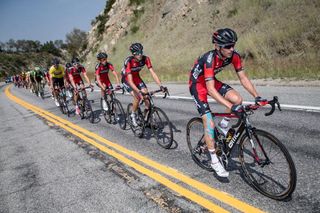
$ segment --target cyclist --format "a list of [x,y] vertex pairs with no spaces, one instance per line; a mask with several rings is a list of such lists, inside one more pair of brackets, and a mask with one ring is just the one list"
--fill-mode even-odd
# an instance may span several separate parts
[[148,92],[146,84],[144,83],[139,74],[143,67],[146,65],[152,76],[154,80],[159,86],[162,91],[165,92],[167,91],[167,88],[162,85],[160,80],[154,71],[152,67],[151,60],[148,56],[143,55],[143,48],[142,44],[138,43],[133,43],[129,48],[132,54],[132,56],[127,57],[124,63],[124,67],[122,69],[122,83],[125,89],[133,96],[133,100],[132,113],[130,116],[132,120],[132,124],[137,127],[136,116],[136,112],[138,108],[140,100],[144,97],[146,109],[146,112],[149,108],[150,104],[147,98],[142,96],[142,93],[146,93]]
[[[229,174],[220,163],[215,152],[214,131],[214,123],[208,103],[207,96],[208,95],[227,108],[227,112],[241,113],[243,109],[242,106],[242,98],[238,92],[228,85],[217,80],[215,76],[217,73],[221,72],[224,67],[230,64],[233,64],[238,77],[243,86],[255,99],[256,103],[264,101],[258,94],[256,90],[244,71],[243,70],[240,55],[235,51],[234,47],[237,41],[237,36],[236,32],[229,28],[219,29],[213,33],[212,41],[216,48],[199,57],[195,62],[190,74],[189,83],[189,90],[196,104],[198,111],[202,117],[205,133],[205,140],[210,153],[212,162],[211,163],[212,168],[214,169],[218,176],[227,177]],[[225,118],[220,122],[226,126],[227,126],[228,122]]]
[[26,72],[22,71],[21,76],[22,86],[25,87],[26,87]]
[[43,90],[41,83],[44,77],[44,74],[40,68],[41,67],[35,67],[34,70],[35,72],[33,76],[35,83],[35,88],[36,96],[37,94],[40,98],[40,93],[41,91],[39,90]]
[[78,94],[78,86],[79,88],[79,85],[82,90],[85,86],[81,76],[81,72],[82,73],[90,87],[94,88],[93,87],[93,84],[92,86],[90,80],[88,77],[86,73],[86,69],[80,64],[80,60],[77,58],[73,58],[72,61],[73,68],[72,66],[69,73],[70,82],[74,89],[74,99],[76,110],[76,114],[80,114],[80,109],[78,105],[77,106]]
[[[73,89],[72,85],[70,81],[69,74],[71,70],[72,66],[73,65],[69,62],[65,64],[65,80],[66,80],[65,82],[66,92],[69,97],[73,97]],[[73,98],[72,99],[74,102]]]
[[35,93],[36,92],[36,88],[35,75],[36,73],[34,69],[33,68],[30,72],[29,79],[30,77],[30,83],[31,81],[30,86],[30,91],[31,93]]
[[[119,79],[117,73],[114,68],[112,64],[107,61],[108,57],[107,53],[101,52],[97,54],[97,60],[100,62],[96,65],[95,69],[95,73],[97,85],[101,88],[101,97],[104,97],[104,93],[106,90],[107,89],[113,89],[113,87],[110,81],[109,76],[109,71],[111,70],[116,79],[117,84],[117,88],[121,88],[120,87]],[[103,100],[103,107],[106,108],[106,104]]]
[[52,65],[49,70],[50,80],[51,84],[50,85],[51,91],[53,91],[53,94],[56,106],[59,106],[59,103],[57,99],[57,89],[64,87],[64,68],[60,63],[59,59],[58,58],[54,58],[52,61]]

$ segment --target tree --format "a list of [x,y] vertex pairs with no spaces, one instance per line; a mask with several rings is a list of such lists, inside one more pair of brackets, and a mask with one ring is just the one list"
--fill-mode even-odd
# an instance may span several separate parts
[[0,42],[0,52],[4,52],[6,48],[6,44],[2,42]]
[[59,49],[63,47],[64,43],[63,44],[63,40],[55,40],[54,43],[55,47]]
[[13,39],[9,39],[9,41],[7,43],[7,47],[9,52],[13,52],[15,50],[16,44],[15,40]]
[[74,28],[73,31],[72,31],[66,35],[66,39],[67,49],[70,55],[74,56],[78,56],[80,51],[81,51],[86,48],[87,42],[87,34],[86,32],[76,28]]
[[44,43],[40,50],[41,51],[50,53],[56,56],[61,56],[60,50],[56,48],[53,41],[49,41],[49,42]]

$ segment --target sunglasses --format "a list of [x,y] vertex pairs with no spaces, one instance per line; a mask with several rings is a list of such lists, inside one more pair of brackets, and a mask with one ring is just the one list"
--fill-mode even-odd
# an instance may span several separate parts
[[133,55],[142,55],[144,53],[141,51],[136,51],[138,52],[134,52]]
[[78,63],[73,63],[73,66],[80,65],[80,63],[76,62]]
[[231,45],[227,45],[221,48],[228,49],[234,48],[234,46],[236,45],[232,44]]

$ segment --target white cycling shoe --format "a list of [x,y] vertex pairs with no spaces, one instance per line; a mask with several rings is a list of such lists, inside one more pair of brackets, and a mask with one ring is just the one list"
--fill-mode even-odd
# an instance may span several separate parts
[[227,172],[223,166],[222,166],[220,162],[216,162],[218,163],[211,163],[211,166],[219,177],[227,177],[229,176],[229,172]]
[[133,113],[130,115],[132,122],[133,126],[136,127],[138,126],[136,119],[136,115],[137,114]]

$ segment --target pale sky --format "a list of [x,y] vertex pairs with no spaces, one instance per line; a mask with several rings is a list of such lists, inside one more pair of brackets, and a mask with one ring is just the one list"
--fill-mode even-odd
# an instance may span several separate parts
[[88,32],[91,28],[90,22],[104,9],[107,0],[0,0],[0,41],[5,42],[12,38],[15,40],[21,39],[34,40],[38,40],[42,43],[52,40],[64,40],[67,33],[71,32],[75,27]]

